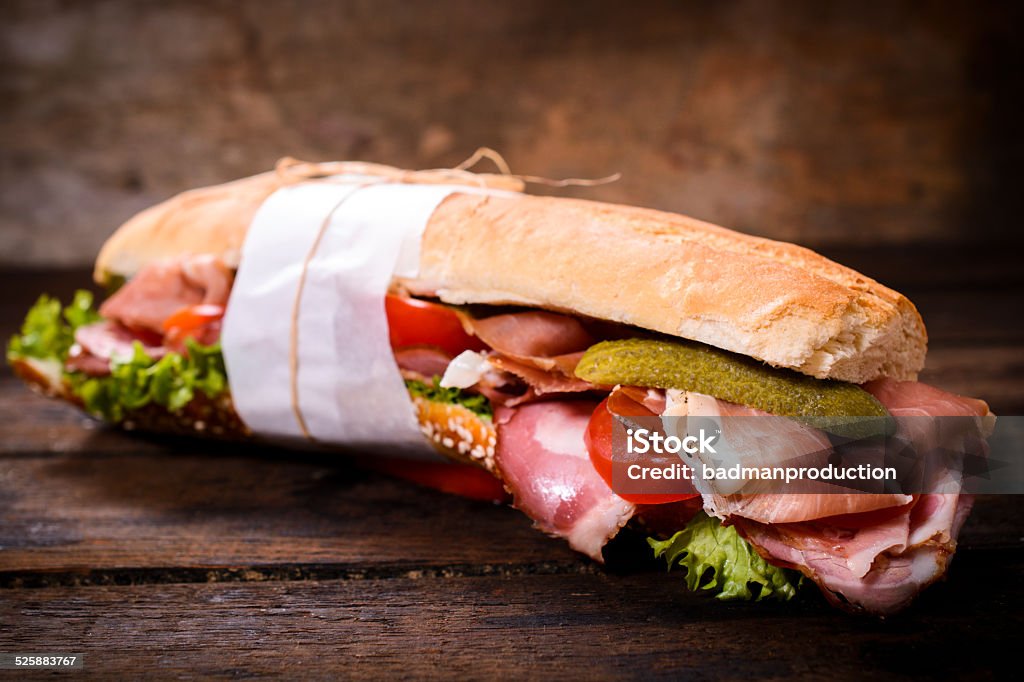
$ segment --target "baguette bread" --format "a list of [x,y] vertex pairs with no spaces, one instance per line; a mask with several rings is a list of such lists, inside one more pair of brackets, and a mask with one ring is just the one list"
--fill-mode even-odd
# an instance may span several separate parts
[[[924,364],[927,342],[925,327],[914,305],[903,295],[803,247],[750,236],[677,214],[581,200],[521,195],[486,196],[455,193],[434,212],[423,235],[419,280],[401,282],[412,294],[435,295],[447,303],[523,304],[608,320],[705,343],[816,377],[862,383],[877,378],[914,379]],[[95,279],[102,284],[114,277],[129,277],[152,260],[188,253],[209,253],[236,267],[248,226],[263,200],[289,180],[280,173],[267,173],[234,182],[187,192],[140,213],[125,224],[105,244],[96,263]],[[479,176],[484,184],[501,188],[501,176]]]

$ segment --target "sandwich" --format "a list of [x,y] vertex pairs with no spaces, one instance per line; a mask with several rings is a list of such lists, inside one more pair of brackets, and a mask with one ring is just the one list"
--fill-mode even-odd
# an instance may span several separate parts
[[[374,164],[285,164],[272,172],[179,195],[132,218],[109,238],[96,261],[94,281],[110,293],[101,303],[83,290],[67,305],[42,296],[6,351],[14,371],[31,385],[123,428],[220,438],[300,441],[326,448],[357,448],[387,471],[469,497],[510,501],[542,530],[601,563],[605,546],[623,529],[648,535],[651,552],[679,572],[688,587],[729,599],[786,600],[815,584],[828,601],[846,610],[883,615],[899,611],[946,572],[973,498],[955,485],[938,490],[738,493],[691,481],[639,492],[621,485],[619,429],[628,419],[711,416],[782,417],[794,425],[746,455],[769,460],[801,437],[813,440],[816,452],[833,453],[836,437],[807,420],[953,416],[991,420],[987,404],[917,382],[928,349],[925,325],[911,301],[894,290],[799,246],[746,235],[680,215],[576,199],[530,196],[516,177],[458,172],[409,172]],[[419,227],[386,231],[412,220]]]

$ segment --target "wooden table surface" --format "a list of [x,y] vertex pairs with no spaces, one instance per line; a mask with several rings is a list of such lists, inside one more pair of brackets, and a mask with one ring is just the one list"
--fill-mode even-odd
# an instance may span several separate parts
[[[1024,497],[982,497],[966,526],[948,580],[930,589],[905,613],[886,620],[846,615],[827,606],[812,588],[787,605],[724,603],[685,590],[682,580],[646,557],[638,537],[622,537],[609,549],[609,565],[600,567],[532,529],[526,517],[511,509],[462,500],[355,469],[339,456],[125,434],[96,425],[71,408],[28,392],[6,370],[0,380],[0,651],[84,652],[84,677],[326,677],[455,676],[467,678],[581,677],[598,678],[903,678],[921,675],[986,678],[1012,675],[1024,637]],[[932,340],[925,380],[951,390],[985,398],[998,414],[1024,414],[1024,318],[1021,305],[1024,275],[1013,250],[931,247],[899,250],[847,250],[830,254],[910,294],[927,320]],[[87,272],[1,272],[0,330],[6,339],[38,292],[64,295],[88,282]]]

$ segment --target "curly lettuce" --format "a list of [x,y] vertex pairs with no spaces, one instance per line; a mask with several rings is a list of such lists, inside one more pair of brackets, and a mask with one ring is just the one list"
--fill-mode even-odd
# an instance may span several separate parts
[[96,322],[102,319],[93,307],[93,295],[87,291],[77,291],[70,306],[62,308],[58,300],[45,295],[30,309],[19,333],[11,339],[7,349],[7,360],[30,358],[58,364],[62,378],[91,414],[115,422],[122,422],[128,412],[156,404],[173,412],[181,410],[200,392],[212,399],[227,391],[227,377],[219,344],[206,346],[187,339],[185,353],[169,352],[158,360],[149,356],[137,341],[130,358],[116,357],[111,361],[111,375],[99,377],[63,370],[78,327]]
[[723,526],[717,519],[700,511],[684,528],[667,540],[647,539],[657,558],[664,557],[670,569],[677,565],[685,569],[685,580],[690,590],[709,590],[717,592],[716,598],[724,600],[768,600],[787,601],[795,595],[802,581],[798,573],[768,564],[734,528]]
[[99,313],[94,310],[92,293],[84,290],[80,290],[75,293],[71,304],[62,308],[60,301],[47,295],[41,296],[27,314],[19,333],[14,335],[10,341],[7,350],[7,359],[30,358],[63,363],[66,359],[70,348],[74,342],[74,332],[78,327],[101,320]]
[[140,409],[152,404],[161,406],[172,412],[180,411],[200,392],[213,400],[227,390],[227,376],[219,343],[206,347],[190,339],[186,343],[186,354],[170,352],[158,360],[149,356],[139,342],[135,343],[133,356],[129,358],[116,357],[112,360],[110,376],[94,377],[79,373],[67,374],[73,392],[81,399],[86,410],[96,416],[115,422],[121,422],[128,412]]

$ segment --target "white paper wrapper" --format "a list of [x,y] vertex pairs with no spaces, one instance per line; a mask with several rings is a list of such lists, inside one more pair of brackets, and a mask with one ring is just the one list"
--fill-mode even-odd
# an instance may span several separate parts
[[[373,445],[375,450],[438,457],[419,430],[412,405],[391,351],[384,301],[392,276],[417,277],[422,232],[437,206],[451,193],[478,191],[462,186],[415,184],[364,184],[368,179],[353,178],[349,185],[334,177],[330,182],[309,182],[280,189],[265,201],[250,225],[224,320],[221,341],[234,404],[242,420],[257,434],[273,437],[311,438],[320,442],[357,447]],[[296,319],[297,405],[309,434],[304,433],[293,403],[291,371],[292,322],[304,266],[323,227],[323,234],[307,267]]]

